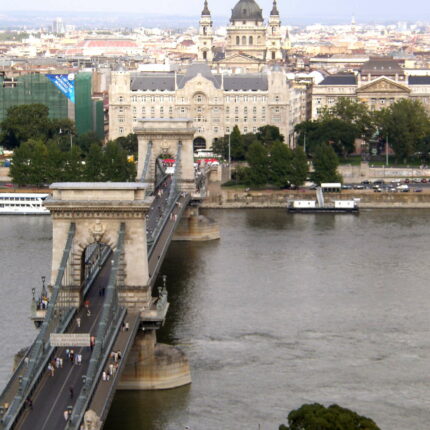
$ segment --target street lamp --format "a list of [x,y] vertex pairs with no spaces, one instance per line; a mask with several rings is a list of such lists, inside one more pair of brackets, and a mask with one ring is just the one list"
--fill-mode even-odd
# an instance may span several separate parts
[[231,180],[231,133],[229,134],[228,145],[228,164],[229,168],[228,173],[228,179]]

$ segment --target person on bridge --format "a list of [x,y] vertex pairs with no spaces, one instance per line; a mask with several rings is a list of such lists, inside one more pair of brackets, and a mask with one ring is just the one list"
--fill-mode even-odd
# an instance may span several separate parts
[[81,318],[79,317],[76,318],[77,327],[80,328],[81,324]]
[[70,398],[73,399],[74,395],[74,389],[71,385],[69,388]]
[[50,362],[48,365],[48,371],[50,372],[51,376],[52,377],[53,377],[55,372],[54,367]]

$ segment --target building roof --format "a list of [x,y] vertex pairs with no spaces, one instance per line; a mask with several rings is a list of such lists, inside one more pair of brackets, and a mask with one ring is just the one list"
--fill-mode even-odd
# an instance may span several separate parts
[[125,40],[111,39],[88,39],[79,43],[78,46],[82,47],[91,48],[96,48],[100,47],[105,48],[137,48],[138,46],[136,42],[132,40],[128,40],[124,39]]
[[225,76],[224,79],[224,90],[229,91],[267,91],[268,89],[268,79],[266,74],[242,74],[244,75],[237,74],[239,75]]
[[430,76],[409,76],[408,80],[408,84],[411,85],[430,85]]
[[201,14],[203,16],[210,16],[210,11],[208,7],[208,2],[209,1],[205,0],[204,5],[204,7]]
[[213,83],[216,88],[221,88],[221,79],[219,75],[213,75],[207,63],[203,62],[195,62],[190,64],[187,69],[185,75],[182,75],[178,81],[178,87],[183,88],[188,81],[192,79],[199,74],[200,74],[207,79],[213,82]]
[[236,20],[245,21],[263,21],[262,10],[254,0],[239,0],[239,1],[232,10],[231,22]]
[[272,11],[271,11],[270,15],[273,16],[279,16],[279,11],[277,7],[277,2],[278,1],[274,0],[273,3]]
[[142,90],[153,91],[175,91],[175,75],[173,72],[163,73],[155,73],[152,72],[148,73],[144,73],[131,77],[131,90],[134,91]]
[[219,74],[213,74],[207,64],[197,62],[190,65],[184,74],[175,75],[174,72],[161,73],[147,72],[133,74],[131,78],[131,91],[176,91],[175,78],[178,89],[183,88],[187,82],[199,74],[213,83],[217,89],[222,89],[226,91],[268,91],[268,75],[263,73],[247,74],[237,74],[223,77]]
[[361,71],[362,74],[381,75],[403,74],[403,70],[400,65],[399,61],[395,60],[390,57],[371,57],[370,60],[363,64]]
[[357,82],[354,74],[341,74],[337,75],[333,75],[325,77],[323,81],[318,84],[320,85],[328,85],[326,86],[333,85],[356,85]]

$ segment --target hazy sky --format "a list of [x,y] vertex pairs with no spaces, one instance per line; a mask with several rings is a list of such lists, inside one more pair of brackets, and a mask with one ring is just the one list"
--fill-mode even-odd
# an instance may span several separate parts
[[[306,0],[278,0],[279,9],[284,22],[288,21],[288,17],[305,19],[315,22],[345,17],[349,20],[353,13],[359,19],[361,17],[369,19],[373,18],[378,21],[389,20],[430,20],[430,2],[426,0],[410,0],[406,1],[394,0]],[[119,11],[131,13],[141,12],[150,13],[158,13],[172,15],[198,15],[202,9],[203,0],[160,0],[156,1],[146,0],[74,0],[66,2],[58,2],[58,0],[19,0],[15,2],[9,2],[3,0],[0,11],[21,10],[79,11],[104,11],[108,12]],[[231,10],[238,0],[209,0],[209,6],[213,15],[220,16],[229,16]],[[259,0],[258,2],[266,18],[270,10],[273,0]]]

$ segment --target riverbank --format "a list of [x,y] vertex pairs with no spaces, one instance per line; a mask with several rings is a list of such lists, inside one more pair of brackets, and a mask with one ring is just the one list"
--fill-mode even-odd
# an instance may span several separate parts
[[[254,208],[286,208],[288,200],[300,199],[309,200],[315,200],[316,196],[314,191],[301,190],[297,191],[285,190],[253,190],[249,191],[239,188],[230,188],[212,187],[209,196],[202,204],[202,208],[221,209]],[[412,191],[407,193],[399,192],[383,192],[377,193],[372,190],[353,190],[343,191],[339,193],[325,193],[327,200],[339,200],[360,199],[360,208],[372,208],[376,209],[395,208],[421,208],[430,209],[430,188],[417,193]]]

